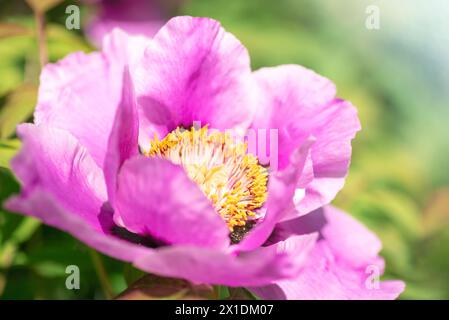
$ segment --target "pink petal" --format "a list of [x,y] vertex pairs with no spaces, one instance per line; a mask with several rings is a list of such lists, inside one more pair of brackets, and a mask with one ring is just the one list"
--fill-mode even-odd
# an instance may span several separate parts
[[253,128],[272,129],[278,129],[278,155],[279,169],[284,169],[288,165],[291,153],[310,136],[314,137],[316,141],[312,147],[311,155],[313,174],[314,179],[307,185],[305,198],[296,204],[299,214],[305,214],[331,201],[343,185],[348,169],[351,153],[351,142],[360,126],[355,108],[349,103],[335,98],[335,87],[332,82],[308,69],[299,66],[287,65],[278,67],[261,69],[254,74],[260,88],[261,99],[260,108],[253,123]]
[[150,38],[143,36],[130,35],[118,28],[115,28],[103,38],[102,51],[111,61],[129,66],[131,75],[136,64],[138,64],[143,57],[144,50],[152,40]]
[[111,61],[103,54],[95,52],[90,54],[78,53],[72,54],[55,64],[47,64],[41,74],[38,101],[33,119],[37,125],[45,125],[62,129],[69,131],[88,151],[99,166],[103,166],[109,136],[113,123],[116,111],[121,99],[123,65],[117,61]]
[[103,253],[118,259],[131,262],[147,252],[146,248],[111,236],[100,230],[94,229],[85,219],[63,207],[61,203],[51,194],[38,186],[32,192],[11,198],[7,202],[6,206],[11,210],[35,217],[41,220],[46,224],[57,228],[71,234],[91,247],[97,249]]
[[[304,267],[294,279],[283,280],[268,286],[250,289],[256,294],[265,299],[395,299],[404,289],[404,283],[400,281],[381,281],[377,283],[371,281],[377,276],[383,274],[384,262],[378,255],[380,248],[380,243],[376,236],[362,225],[345,213],[332,207],[326,207],[308,215],[281,225],[285,230],[289,230],[292,235],[296,232],[310,231],[315,228],[320,226],[320,219],[325,218],[324,225],[321,229],[321,238],[310,254]],[[310,219],[314,214],[317,219]]]
[[179,244],[218,248],[226,248],[229,244],[229,231],[224,221],[213,208],[211,203],[193,181],[189,179],[182,167],[176,165],[166,160],[146,157],[141,156],[128,160],[123,166],[118,177],[118,188],[116,198],[116,205],[121,219],[128,230],[144,235],[148,235],[172,244]]
[[104,171],[108,191],[109,201],[113,205],[117,186],[117,175],[120,168],[126,160],[138,154],[138,136],[139,126],[138,117],[133,85],[131,81],[127,66],[124,71],[123,79],[122,97],[121,102],[117,110],[114,122],[109,139],[107,152],[105,160]]
[[231,286],[252,286],[258,283],[270,283],[277,279],[281,279],[290,277],[297,272],[298,267],[303,263],[305,257],[315,241],[316,235],[306,235],[289,240],[289,242],[262,248],[235,256],[215,250],[183,247],[174,247],[160,250],[158,254],[157,259],[149,256],[136,262],[137,266],[147,271],[157,269],[161,275],[174,276],[179,273],[180,268],[188,275],[188,279],[194,282],[226,285]]
[[299,239],[292,248],[273,246],[237,256],[232,255],[228,252],[209,248],[203,248],[188,246],[163,247],[158,249],[151,249],[119,239],[113,236],[94,229],[87,222],[77,215],[66,210],[47,192],[38,187],[30,193],[9,200],[7,206],[25,214],[35,216],[47,224],[68,232],[91,247],[96,249],[103,253],[115,258],[133,263],[137,267],[147,272],[163,276],[187,279],[192,282],[240,286],[258,286],[267,284],[279,279],[291,277],[296,270],[296,266],[291,257],[296,249],[305,251],[313,239],[304,236],[301,246]]
[[307,161],[310,149],[314,141],[306,141],[302,147],[297,149],[291,157],[291,163],[288,168],[277,172],[271,172],[269,179],[268,190],[268,197],[265,205],[266,213],[262,221],[257,224],[255,228],[251,230],[239,244],[233,247],[237,251],[242,250],[244,251],[251,250],[260,246],[266,241],[272,232],[276,224],[281,221],[294,205],[293,200],[298,181],[303,174]]
[[360,125],[355,108],[349,102],[336,99],[326,108],[327,119],[314,134],[316,141],[312,149],[312,155],[314,178],[306,189],[306,197],[295,206],[301,215],[331,202],[344,184],[348,172],[351,156],[351,141],[355,136],[356,132],[360,129]]
[[178,126],[190,127],[196,120],[203,125],[209,124],[211,127],[224,130],[236,127],[245,128],[251,121],[254,111],[254,93],[248,53],[242,44],[233,36],[225,31],[216,20],[205,18],[196,18],[184,16],[171,19],[154,37],[152,42],[146,49],[143,60],[134,73],[139,105],[145,118],[142,122],[142,131],[151,139],[156,131],[161,137]]
[[[23,146],[19,153],[12,161],[12,168],[22,185],[22,197],[31,192],[37,187],[49,193],[61,203],[64,207],[88,222],[95,230],[101,230],[112,223],[112,214],[102,211],[103,205],[107,198],[103,173],[86,151],[73,136],[63,130],[29,124],[23,124],[18,127],[18,133],[23,142]],[[37,211],[42,208],[32,207],[30,208]],[[16,211],[15,207],[10,207],[11,211]]]

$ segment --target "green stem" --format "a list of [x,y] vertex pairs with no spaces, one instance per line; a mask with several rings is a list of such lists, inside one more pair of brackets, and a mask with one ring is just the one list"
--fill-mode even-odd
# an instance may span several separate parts
[[228,287],[219,285],[215,286],[214,287],[215,298],[218,300],[222,300],[227,299],[230,295],[230,293]]
[[100,283],[102,287],[103,292],[107,299],[112,299],[114,295],[113,296],[113,291],[109,281],[108,276],[101,257],[95,250],[89,248],[89,252],[96,271],[98,278],[99,276]]

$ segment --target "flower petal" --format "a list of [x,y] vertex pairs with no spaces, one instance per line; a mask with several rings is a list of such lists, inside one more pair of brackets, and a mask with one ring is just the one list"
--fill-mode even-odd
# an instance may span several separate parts
[[180,272],[191,281],[201,283],[218,284],[232,286],[252,286],[258,283],[268,284],[278,279],[288,278],[297,272],[297,268],[302,262],[315,241],[315,235],[309,235],[296,238],[290,242],[262,248],[235,256],[231,254],[209,249],[177,246],[159,249],[157,257],[147,256],[136,262],[137,266],[144,270],[159,270],[158,274],[166,276],[179,276]]
[[262,100],[260,104],[262,108],[257,114],[253,123],[253,128],[274,129],[279,130],[278,137],[279,170],[284,168],[288,165],[291,153],[309,137],[313,136],[316,140],[313,146],[311,154],[314,178],[307,187],[304,199],[297,203],[298,214],[304,214],[330,202],[343,185],[348,170],[351,153],[351,141],[360,127],[356,109],[348,102],[335,98],[336,89],[333,83],[327,79],[318,75],[312,71],[299,66],[286,65],[278,67],[261,69],[254,74],[261,90]]
[[[188,246],[171,246],[153,249],[122,240],[113,236],[94,229],[84,219],[62,207],[58,201],[50,194],[38,186],[31,192],[8,200],[7,207],[31,216],[35,216],[47,224],[68,232],[89,246],[105,254],[115,258],[133,263],[136,267],[150,273],[165,276],[186,279],[192,282],[214,284],[241,286],[251,285],[256,286],[264,285],[283,278],[291,277],[295,269],[290,257],[286,254],[287,249],[279,250],[275,247],[261,249],[253,252],[235,256],[226,251]],[[302,247],[306,249],[313,239],[304,236]],[[300,244],[293,248],[300,248]]]
[[129,67],[132,71],[135,65],[142,59],[145,48],[148,46],[151,40],[152,39],[144,36],[130,35],[119,28],[115,28],[103,38],[102,51],[109,59],[115,63],[121,63]]
[[[102,208],[106,198],[106,189],[102,171],[91,158],[84,147],[80,146],[77,140],[68,133],[62,130],[43,126],[37,126],[30,124],[23,124],[18,127],[18,134],[23,142],[22,149],[12,162],[12,168],[22,184],[22,196],[31,192],[36,188],[40,188],[51,194],[66,208],[87,221],[94,229],[101,230],[112,223],[112,214],[105,212]],[[30,207],[37,210],[41,208]],[[10,209],[15,212],[15,207]]]
[[86,54],[80,52],[69,55],[57,63],[46,65],[41,75],[38,101],[34,117],[35,124],[51,126],[69,131],[89,152],[99,166],[103,167],[109,135],[114,121],[115,113],[121,99],[123,65],[117,61],[111,61],[106,55],[97,52]]
[[71,234],[91,247],[95,248],[103,253],[118,259],[131,262],[135,260],[141,255],[146,254],[149,249],[114,237],[94,228],[78,215],[64,207],[61,202],[50,193],[40,187],[36,187],[31,193],[23,193],[19,196],[8,199],[6,207],[13,211],[36,217],[41,220],[46,224],[67,232]]
[[223,130],[238,127],[246,129],[252,119],[254,111],[254,93],[248,53],[242,44],[233,36],[225,31],[217,21],[207,18],[177,17],[170,20],[154,37],[152,42],[146,49],[142,63],[134,73],[138,102],[145,119],[142,123],[142,129],[150,139],[155,132],[162,136],[179,126],[190,127],[196,120],[203,125],[209,124],[211,128],[215,128]]
[[213,208],[211,203],[194,182],[190,180],[182,168],[164,159],[149,158],[141,156],[126,161],[121,170],[118,177],[118,188],[116,198],[116,207],[125,226],[130,231],[144,235],[148,235],[172,244],[194,245],[203,247],[226,248],[229,244],[229,231],[224,221]]
[[307,161],[313,140],[308,140],[291,155],[291,163],[288,168],[281,171],[271,172],[268,187],[268,197],[265,205],[266,211],[265,217],[245,237],[239,244],[234,246],[234,250],[239,251],[246,251],[251,250],[260,246],[267,240],[277,223],[282,221],[285,216],[289,213],[294,205],[293,201],[296,187],[306,168]]
[[384,263],[378,255],[380,248],[380,243],[376,236],[362,225],[345,213],[332,207],[326,207],[298,219],[284,223],[281,227],[292,235],[298,232],[308,232],[317,227],[324,224],[321,230],[321,238],[311,252],[303,269],[294,279],[284,280],[268,286],[250,289],[256,294],[265,299],[394,299],[404,290],[404,283],[400,281],[390,281],[372,282],[383,273]]
[[115,198],[115,192],[117,188],[117,175],[122,164],[128,159],[138,154],[138,136],[139,126],[138,117],[133,85],[130,78],[128,67],[125,67],[123,77],[122,100],[117,110],[114,122],[109,139],[107,153],[105,159],[104,171],[108,192],[109,202],[113,205]]

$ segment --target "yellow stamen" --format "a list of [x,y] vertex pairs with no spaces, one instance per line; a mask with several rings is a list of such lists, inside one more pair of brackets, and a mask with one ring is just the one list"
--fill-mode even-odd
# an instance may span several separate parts
[[178,128],[167,135],[164,139],[160,140],[155,136],[148,151],[144,152],[145,156],[165,158],[176,164],[182,165],[191,179],[196,182],[204,193],[212,202],[215,209],[226,222],[232,232],[236,226],[245,226],[248,220],[253,220],[257,215],[255,210],[261,207],[266,200],[268,175],[267,169],[258,164],[258,158],[248,153],[246,143],[240,142],[235,142],[229,133],[223,133],[216,131],[208,132],[207,125],[199,130],[192,127],[190,131]]

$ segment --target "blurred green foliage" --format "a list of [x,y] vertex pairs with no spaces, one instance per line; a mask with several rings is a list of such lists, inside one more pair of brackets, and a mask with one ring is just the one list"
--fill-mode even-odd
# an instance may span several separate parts
[[[191,0],[184,4],[179,13],[216,18],[242,41],[250,52],[253,68],[293,63],[309,67],[333,80],[337,85],[340,96],[351,101],[358,107],[363,129],[354,142],[352,167],[345,186],[333,204],[350,212],[380,236],[384,246],[382,253],[386,260],[386,277],[406,280],[407,287],[401,299],[449,299],[449,171],[446,164],[449,159],[449,128],[444,122],[449,119],[448,101],[449,54],[442,49],[448,49],[448,30],[437,23],[431,28],[422,22],[423,16],[431,14],[413,6],[417,1],[411,1],[401,9],[401,16],[416,22],[405,26],[398,25],[394,13],[394,0],[387,4],[372,0],[339,2],[322,0],[283,0],[279,1],[257,0]],[[105,298],[98,264],[104,267],[115,295],[124,290],[129,283],[140,277],[141,272],[105,256],[93,256],[85,246],[64,233],[41,224],[32,218],[26,218],[0,210],[0,296],[4,298]],[[14,125],[31,118],[40,71],[32,11],[23,1],[0,1],[0,202],[20,189],[9,169],[9,161],[21,144],[14,136]],[[45,1],[50,9],[46,14],[49,60],[56,61],[72,51],[93,51],[82,31],[69,31],[64,28],[65,8],[72,1]],[[382,28],[371,32],[364,27],[366,5],[375,3],[381,6]],[[65,290],[66,265],[76,264],[83,270],[80,291]],[[437,11],[449,8],[443,1],[434,0],[427,3]],[[82,7],[82,14],[88,14],[89,8]],[[434,37],[439,32],[441,38]]]

